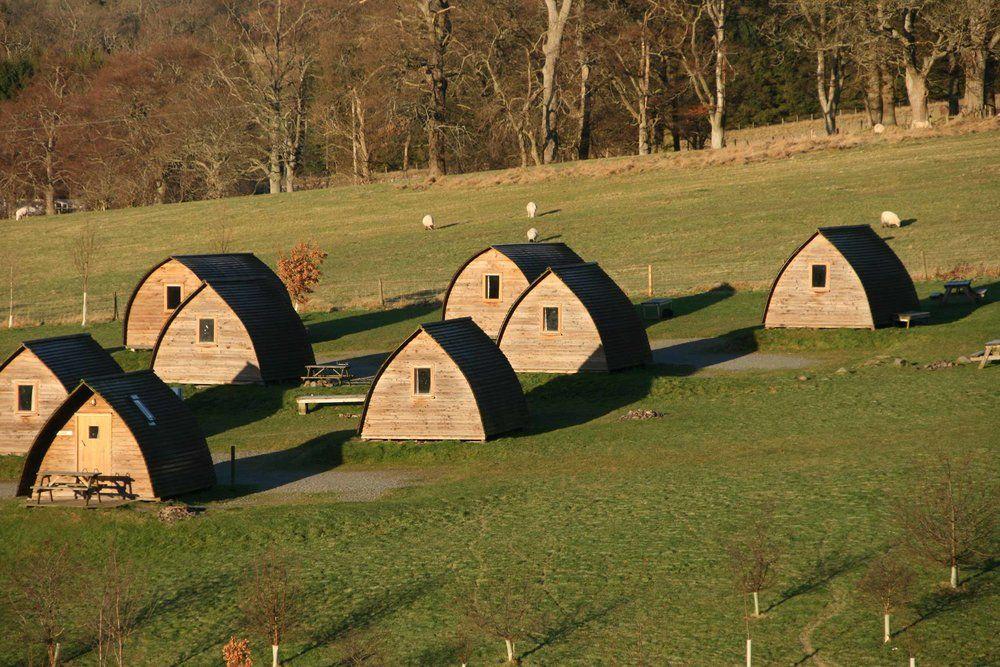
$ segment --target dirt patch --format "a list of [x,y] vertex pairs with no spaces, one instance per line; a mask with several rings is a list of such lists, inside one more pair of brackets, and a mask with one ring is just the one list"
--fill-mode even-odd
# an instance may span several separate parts
[[720,341],[716,339],[664,339],[651,342],[654,363],[664,365],[689,366],[699,370],[706,369],[733,372],[756,370],[787,370],[804,368],[814,364],[814,360],[797,355],[776,353],[729,351],[720,348]]

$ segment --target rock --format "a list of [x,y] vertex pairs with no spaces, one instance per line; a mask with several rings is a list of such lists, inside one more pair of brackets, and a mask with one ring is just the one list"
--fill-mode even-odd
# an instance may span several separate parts
[[972,363],[971,359],[968,357],[963,355],[963,356],[958,357],[955,362],[956,364],[960,365],[964,365]]
[[895,358],[893,362],[895,366],[899,367],[906,366],[908,362],[904,359],[900,358]]
[[797,375],[797,380],[801,382],[807,381],[809,379],[808,376],[804,375],[799,375],[798,377]]
[[663,414],[655,410],[631,409],[621,416],[619,420],[642,420],[655,419],[663,417]]
[[848,369],[844,367],[841,367],[836,370],[836,374],[841,375],[845,375],[849,373]]

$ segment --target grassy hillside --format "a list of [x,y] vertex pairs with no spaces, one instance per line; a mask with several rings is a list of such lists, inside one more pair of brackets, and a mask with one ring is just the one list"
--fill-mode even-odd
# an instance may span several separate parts
[[[996,149],[1000,132],[913,140],[897,143],[876,143],[842,151],[822,151],[779,161],[742,165],[679,168],[671,155],[591,162],[591,176],[579,177],[569,165],[555,168],[556,176],[535,183],[507,184],[533,172],[503,172],[456,179],[431,187],[396,184],[348,187],[265,197],[251,197],[2,223],[4,245],[17,260],[16,313],[25,321],[56,321],[76,316],[79,290],[69,253],[82,223],[99,222],[103,241],[91,292],[93,309],[101,316],[110,316],[113,291],[124,300],[144,270],[167,254],[212,251],[219,236],[232,236],[232,249],[253,250],[273,265],[278,251],[299,240],[313,239],[330,253],[324,282],[317,291],[316,307],[372,304],[378,297],[378,279],[382,277],[388,298],[442,291],[457,264],[488,243],[521,241],[528,226],[537,225],[543,237],[567,241],[586,258],[601,262],[632,293],[645,289],[647,264],[653,264],[657,292],[676,293],[724,281],[763,284],[814,227],[876,221],[885,208],[917,222],[886,235],[913,273],[923,273],[925,256],[930,271],[966,263],[998,266],[1000,240],[988,230],[1000,223],[1000,153]],[[535,200],[545,215],[530,223],[523,211],[526,201]],[[433,214],[440,229],[426,233],[419,224],[424,213]]]

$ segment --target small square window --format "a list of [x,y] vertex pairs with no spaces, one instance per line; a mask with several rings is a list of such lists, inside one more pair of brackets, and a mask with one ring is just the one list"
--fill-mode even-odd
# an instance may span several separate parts
[[485,287],[485,292],[484,296],[486,300],[500,300],[500,275],[485,275],[484,279]]
[[17,385],[17,411],[22,412],[34,412],[35,408],[34,401],[34,385]]
[[827,278],[828,268],[826,264],[813,264],[811,267],[811,286],[815,289],[823,289],[827,288]]
[[165,289],[165,306],[167,310],[175,310],[180,304],[182,300],[182,289],[180,285],[167,285]]
[[99,426],[92,425],[88,427],[88,439],[98,439],[100,432]]
[[210,318],[206,319],[198,319],[198,343],[211,343],[215,342],[215,320]]
[[414,394],[419,395],[429,395],[431,392],[431,368],[414,368]]
[[543,331],[548,332],[558,332],[560,328],[560,324],[559,307],[543,307]]

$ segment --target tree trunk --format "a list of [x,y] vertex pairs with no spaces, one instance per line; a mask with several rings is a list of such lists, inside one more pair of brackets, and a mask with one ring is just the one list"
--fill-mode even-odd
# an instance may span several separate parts
[[444,58],[452,33],[450,14],[450,6],[448,0],[426,0],[420,5],[424,15],[428,52],[428,56],[424,74],[430,95],[430,102],[427,117],[428,147],[428,174],[430,178],[437,178],[446,174],[447,170],[444,152],[443,127],[446,117],[446,106],[448,82],[444,66]]
[[160,178],[156,183],[154,198],[154,205],[161,205],[165,203],[166,197],[167,187],[165,179]]
[[837,115],[839,104],[841,81],[839,55],[835,53],[831,54],[824,50],[817,50],[816,80],[818,99],[823,114],[825,130],[828,135],[833,135],[837,133]]
[[749,638],[747,638],[746,643],[746,667],[752,667],[752,640]]
[[926,75],[914,66],[908,64],[905,68],[904,76],[911,113],[911,128],[926,128],[930,126],[927,101],[928,95]]
[[507,654],[507,661],[510,665],[516,663],[515,652],[515,647],[514,642],[510,639],[505,639],[506,650]]
[[579,122],[577,149],[577,159],[582,160],[588,159],[590,155],[591,143],[592,94],[590,84],[590,58],[586,46],[584,24],[586,0],[578,0],[576,15],[576,46],[580,75]]
[[753,595],[754,614],[755,618],[760,616],[759,603],[759,598],[758,591],[754,591],[752,595]]
[[985,48],[976,47],[961,50],[960,55],[961,61],[965,76],[964,113],[974,116],[988,116],[995,112],[987,98],[987,67],[988,53]]
[[566,21],[572,5],[572,0],[561,0],[561,6],[557,7],[556,0],[545,0],[547,11],[547,29],[543,46],[544,61],[542,71],[541,120],[541,156],[543,164],[549,164],[555,160],[559,142],[556,119],[557,93],[557,66],[561,49],[561,42]]
[[725,145],[725,135],[724,122],[721,114],[713,111],[709,117],[711,128],[711,149],[722,149]]
[[276,194],[281,192],[282,175],[281,171],[280,148],[277,140],[273,140],[269,153],[268,168],[269,190],[269,194]]
[[872,127],[883,122],[883,100],[881,92],[881,72],[877,65],[872,64],[865,67],[864,72],[865,106]]
[[280,667],[279,654],[279,645],[275,644],[272,647],[272,667]]
[[880,74],[882,82],[881,87],[883,117],[882,124],[886,126],[897,126],[894,77],[891,71],[886,66],[880,66]]
[[950,586],[953,590],[958,588],[958,566],[955,564],[953,564],[950,569]]
[[948,57],[948,76],[947,87],[948,117],[958,116],[960,112],[959,96],[960,86],[960,82],[962,74],[957,54],[951,52]]
[[411,142],[411,136],[408,131],[404,144],[403,149],[402,165],[402,169],[404,173],[408,172],[410,167],[409,158],[409,154]]
[[9,294],[8,323],[8,329],[12,329],[14,320],[14,269],[11,265],[10,271]]
[[83,292],[82,305],[82,317],[81,326],[87,326],[88,310],[88,294],[86,290]]
[[641,46],[642,58],[642,75],[640,81],[640,94],[638,102],[638,155],[650,155],[650,138],[649,115],[651,83],[651,56],[649,44],[644,28]]
[[726,21],[726,0],[712,0],[716,4],[708,3],[713,15],[715,59],[715,97],[713,110],[710,115],[711,133],[711,149],[722,149],[725,145],[726,86],[726,75],[727,61],[725,35]]
[[885,612],[884,617],[884,635],[883,639],[884,643],[888,643],[891,639],[890,626],[890,614]]

